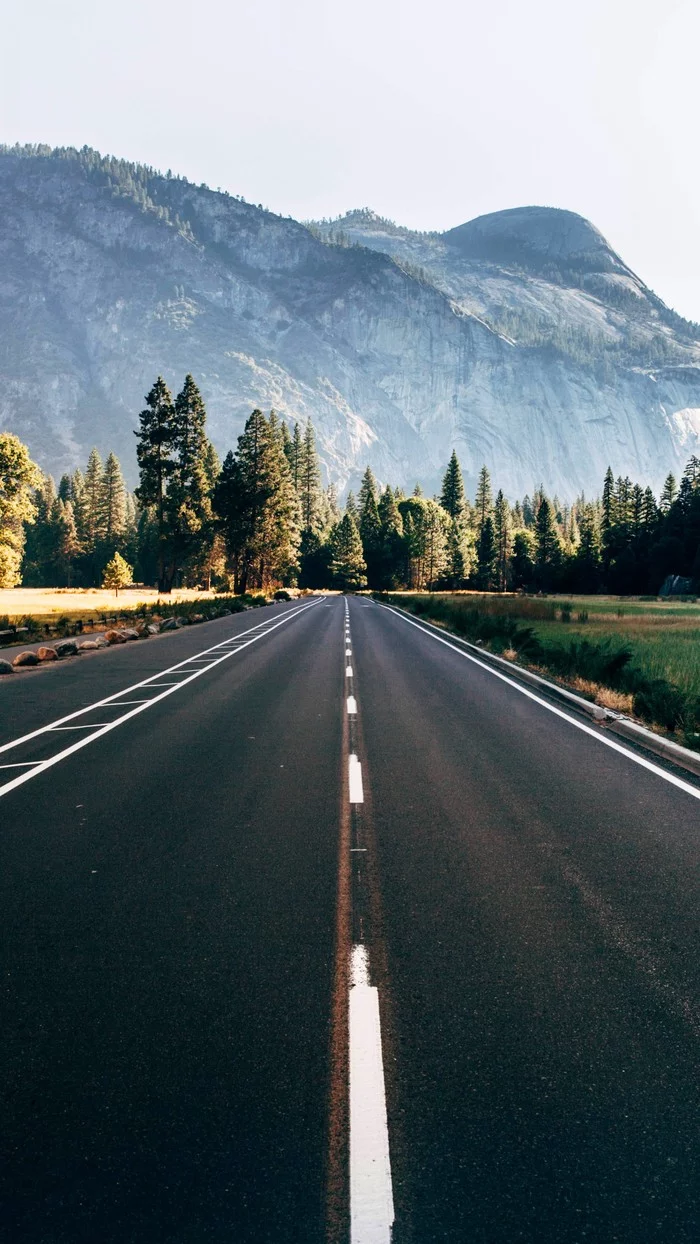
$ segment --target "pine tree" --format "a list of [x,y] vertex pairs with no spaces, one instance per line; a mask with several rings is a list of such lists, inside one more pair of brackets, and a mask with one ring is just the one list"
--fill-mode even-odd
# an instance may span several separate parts
[[82,547],[78,535],[72,503],[70,500],[63,501],[59,497],[56,503],[57,510],[56,519],[57,534],[56,549],[56,562],[60,579],[65,582],[67,587],[71,587],[75,564],[82,551]]
[[[281,436],[283,449],[291,470],[292,466],[292,460],[293,444],[291,435],[286,420],[282,420],[280,432]],[[296,480],[293,485],[296,487]]]
[[221,463],[217,452],[212,442],[205,438],[202,456],[204,471],[209,491],[212,490],[219,476],[221,469]]
[[93,448],[90,453],[84,479],[83,494],[83,529],[82,536],[86,552],[93,555],[104,533],[102,510],[103,490],[103,467],[101,458],[97,449]]
[[293,485],[301,499],[302,485],[302,474],[304,451],[304,443],[299,423],[295,421],[291,443],[287,454]]
[[581,514],[579,524],[580,540],[575,554],[574,567],[577,589],[587,594],[595,592],[599,587],[601,576],[601,549],[597,518],[594,507],[590,505],[585,505]]
[[403,500],[399,505],[404,527],[405,582],[412,588],[432,587],[444,574],[447,567],[447,550],[450,521],[449,517],[437,502],[421,497],[413,497]]
[[481,469],[479,475],[475,503],[475,516],[477,532],[480,534],[487,519],[491,515],[492,507],[492,496],[490,475],[485,464]]
[[460,465],[455,451],[453,450],[443,481],[440,502],[453,521],[461,518],[465,508],[465,492]]
[[381,573],[381,527],[377,503],[377,488],[375,479],[370,467],[368,465],[363,477],[359,495],[359,528],[366,565],[369,586],[373,588],[378,586]]
[[109,452],[100,483],[99,514],[99,527],[100,539],[112,545],[123,535],[126,527],[126,488],[119,461],[113,452]]
[[496,585],[498,552],[495,536],[493,520],[488,514],[482,525],[477,544],[477,565],[476,576],[477,586],[484,591],[492,591]]
[[496,499],[493,524],[496,549],[496,567],[495,582],[498,591],[506,591],[508,586],[511,552],[512,554],[512,533],[510,507],[501,490],[499,490]]
[[511,570],[512,586],[516,589],[529,589],[534,582],[535,568],[534,564],[535,554],[535,539],[531,528],[524,528],[515,532],[513,540],[513,550],[511,562]]
[[536,528],[536,553],[535,568],[538,587],[544,591],[551,591],[555,585],[561,564],[561,546],[552,504],[545,496],[541,502],[537,513]]
[[445,572],[448,585],[454,590],[459,589],[463,584],[469,573],[469,567],[466,555],[466,531],[460,518],[450,519],[446,550],[446,568]]
[[265,550],[265,568],[261,575],[261,586],[278,583],[288,587],[295,582],[299,567],[299,553],[301,534],[301,515],[298,495],[294,487],[290,470],[276,422],[271,417],[268,427],[268,440],[265,457],[265,466],[269,496],[264,512],[262,531],[262,539]]
[[606,573],[609,569],[614,549],[614,529],[616,522],[615,487],[613,474],[610,465],[605,474],[602,498],[601,533],[602,556],[603,568]]
[[59,499],[65,502],[66,501],[72,500],[72,482],[70,474],[63,474],[60,480],[57,493]]
[[260,410],[255,410],[247,421],[235,455],[227,455],[214,494],[214,509],[218,515],[233,567],[236,590],[244,592],[250,587],[265,587],[274,582],[291,583],[297,572],[300,540],[300,521],[299,502],[275,418],[269,424]]
[[388,484],[378,501],[377,507],[380,524],[380,562],[379,585],[383,590],[395,587],[400,583],[403,561],[403,522],[394,493]]
[[127,586],[133,582],[133,570],[117,551],[103,571],[102,586],[108,589],[114,589],[117,597],[120,589]]
[[206,412],[201,394],[191,374],[188,374],[174,404],[172,447],[173,461],[167,485],[164,510],[167,553],[164,589],[169,591],[178,572],[186,573],[190,559],[196,556],[199,546],[211,542],[214,533],[210,497],[208,443],[205,432]]
[[152,506],[158,533],[158,586],[161,591],[166,590],[167,532],[165,505],[167,484],[176,467],[172,451],[176,441],[175,412],[171,393],[160,375],[146,397],[146,408],[139,414],[140,430],[134,434],[138,437],[137,458],[140,470],[140,484],[135,493],[142,507]]
[[86,506],[85,483],[83,474],[80,469],[76,469],[71,476],[70,498],[72,502],[76,524],[78,536],[84,549],[87,542],[87,523]]
[[301,514],[302,526],[304,530],[320,531],[322,527],[321,482],[321,475],[316,448],[313,425],[309,419],[305,430],[299,466],[297,490],[301,503]]
[[242,589],[241,584],[244,558],[248,529],[247,498],[244,491],[242,466],[233,452],[229,451],[224,460],[213,494],[213,508],[218,521],[218,527],[224,539],[228,558],[234,581],[234,591],[238,594]]
[[342,591],[354,591],[366,587],[366,566],[363,555],[362,544],[358,528],[352,515],[347,513],[332,530],[329,542],[330,552],[330,569],[334,585]]
[[353,491],[348,491],[344,510],[345,514],[349,514],[353,519],[357,526],[359,523],[359,512]]

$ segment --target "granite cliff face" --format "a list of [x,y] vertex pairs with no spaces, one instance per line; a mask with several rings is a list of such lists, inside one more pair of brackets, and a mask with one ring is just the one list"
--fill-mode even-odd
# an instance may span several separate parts
[[479,219],[441,236],[409,233],[365,211],[309,228],[220,193],[90,152],[0,151],[0,425],[18,432],[44,467],[58,474],[84,460],[91,445],[117,450],[133,483],[135,476],[133,428],[146,390],[160,371],[174,388],[191,369],[207,401],[210,433],[221,452],[233,445],[252,406],[272,407],[291,419],[313,418],[328,478],[354,486],[368,461],[381,480],[435,489],[454,446],[471,486],[483,461],[512,496],[541,481],[564,497],[598,490],[606,465],[654,484],[700,449],[700,341],[689,326],[672,314],[612,252],[596,229],[572,213],[530,207]]

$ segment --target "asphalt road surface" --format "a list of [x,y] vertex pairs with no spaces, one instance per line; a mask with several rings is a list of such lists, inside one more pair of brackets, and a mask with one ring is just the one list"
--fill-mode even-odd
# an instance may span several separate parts
[[362,598],[335,597],[274,606],[0,681],[0,949],[2,973],[2,1148],[0,1238],[12,1244],[419,1244],[436,1240],[478,1244],[694,1244],[700,1237],[698,1132],[700,783],[631,750],[597,726],[517,688],[424,627]]

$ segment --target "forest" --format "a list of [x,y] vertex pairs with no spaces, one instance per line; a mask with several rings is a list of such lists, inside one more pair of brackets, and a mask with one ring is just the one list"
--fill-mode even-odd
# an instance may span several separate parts
[[161,376],[148,393],[135,430],[139,483],[133,495],[127,488],[118,458],[92,450],[86,466],[55,481],[35,466],[26,447],[11,433],[0,433],[0,585],[92,587],[105,583],[105,574],[156,586],[165,594],[175,586],[206,586],[239,593],[287,587],[392,590],[459,590],[637,594],[696,593],[700,586],[700,459],[691,458],[679,482],[669,473],[658,499],[649,487],[606,471],[599,498],[562,502],[539,485],[530,495],[512,501],[493,485],[486,465],[481,470],[473,500],[466,493],[456,452],[447,463],[440,495],[427,498],[418,483],[410,496],[387,481],[379,484],[367,466],[357,496],[349,491],[341,508],[334,485],[324,486],[312,423],[291,425],[274,412],[252,411],[236,446],[221,460],[206,434],[206,406],[191,374],[175,398]]

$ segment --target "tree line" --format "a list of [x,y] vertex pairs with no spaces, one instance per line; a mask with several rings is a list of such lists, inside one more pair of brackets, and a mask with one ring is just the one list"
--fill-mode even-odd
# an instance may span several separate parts
[[457,455],[451,454],[438,496],[426,498],[418,484],[410,496],[389,484],[380,487],[368,466],[356,498],[350,491],[341,510],[334,485],[324,488],[312,424],[290,426],[273,411],[253,410],[236,445],[221,462],[206,433],[205,403],[191,374],[174,398],[161,376],[147,395],[136,432],[139,483],[133,495],[127,490],[117,457],[111,452],[104,463],[94,448],[85,469],[63,476],[58,484],[38,471],[18,437],[0,434],[0,585],[92,586],[100,583],[117,553],[137,581],[156,584],[163,593],[178,585],[214,585],[238,592],[284,587],[358,589],[460,589],[632,594],[656,594],[668,575],[680,576],[689,591],[700,586],[700,460],[692,457],[679,482],[669,474],[658,501],[651,489],[607,471],[600,498],[563,504],[540,488],[513,503],[493,488],[488,468],[482,467],[473,501],[467,496]]

